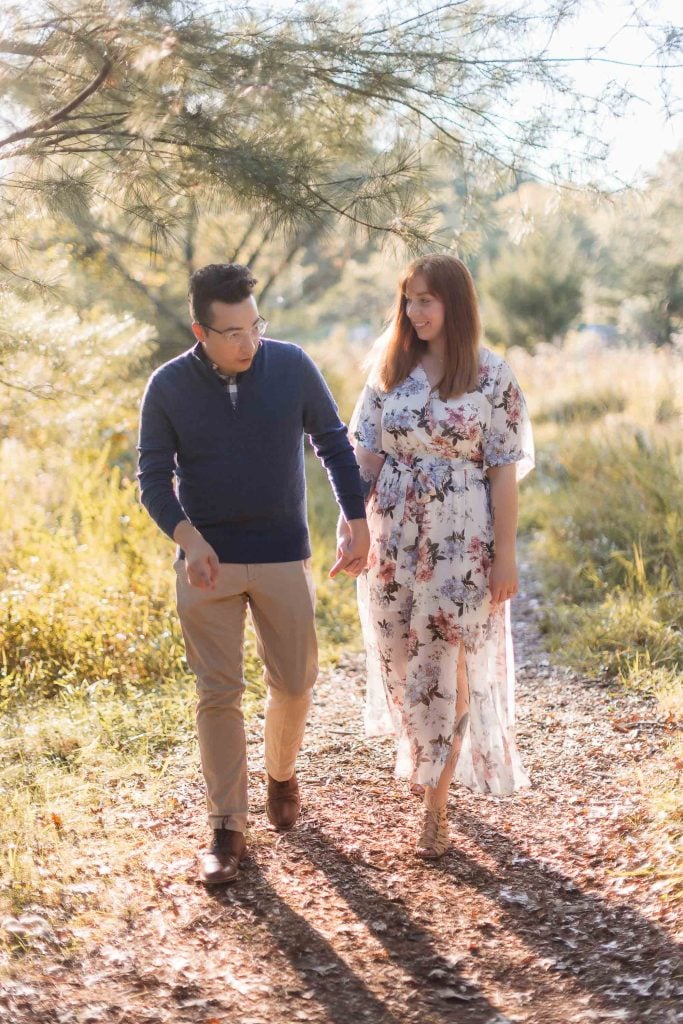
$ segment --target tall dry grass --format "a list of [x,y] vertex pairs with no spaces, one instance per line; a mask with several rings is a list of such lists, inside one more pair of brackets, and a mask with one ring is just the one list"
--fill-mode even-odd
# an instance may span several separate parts
[[681,428],[683,393],[683,362],[680,351],[588,348],[568,345],[563,349],[544,348],[534,357],[517,351],[511,356],[525,386],[536,427],[539,466],[523,501],[523,526],[536,531],[535,548],[549,597],[545,618],[548,633],[582,669],[618,677],[624,682],[646,685],[647,668],[660,670],[651,680],[677,676],[683,665],[681,626],[683,619],[683,448]]
[[[660,719],[673,726],[683,720],[683,354],[682,349],[591,349],[576,342],[561,349],[544,348],[533,357],[518,351],[510,355],[524,385],[536,424],[539,468],[522,498],[523,525],[534,537],[532,544],[546,595],[543,622],[550,644],[562,659],[578,669],[650,696]],[[648,793],[654,818],[674,849],[683,834],[683,786],[667,783]],[[647,869],[657,876],[662,898],[679,898],[683,889],[682,859],[667,854]],[[683,763],[683,741],[674,737],[668,748],[670,766]]]

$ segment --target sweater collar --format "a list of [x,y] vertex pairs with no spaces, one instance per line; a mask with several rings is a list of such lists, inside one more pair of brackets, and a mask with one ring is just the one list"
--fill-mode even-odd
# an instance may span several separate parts
[[251,364],[247,370],[238,373],[234,375],[226,374],[219,370],[208,356],[202,343],[197,341],[191,351],[192,356],[198,359],[202,366],[213,375],[220,379],[226,379],[234,376],[238,382],[243,378],[251,374],[254,368],[262,358],[263,342],[262,338]]

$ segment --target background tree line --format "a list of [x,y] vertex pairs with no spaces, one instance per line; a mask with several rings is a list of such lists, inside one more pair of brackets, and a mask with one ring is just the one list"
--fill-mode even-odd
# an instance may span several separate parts
[[[204,261],[235,260],[252,265],[275,331],[306,343],[345,326],[359,342],[378,332],[391,296],[396,267],[418,248],[454,248],[468,259],[479,281],[491,341],[528,346],[560,337],[580,320],[616,325],[624,336],[665,344],[680,323],[680,277],[673,224],[680,209],[681,159],[673,156],[643,192],[618,194],[601,206],[594,193],[567,188],[575,162],[606,156],[590,129],[590,104],[534,41],[539,24],[552,31],[575,6],[552,0],[527,12],[467,3],[396,5],[370,16],[353,5],[298,4],[288,9],[226,4],[219,11],[191,4],[138,0],[98,0],[87,7],[70,1],[6,7],[0,25],[0,80],[5,128],[0,143],[0,288],[19,302],[65,310],[94,323],[101,314],[130,315],[154,331],[157,360],[176,353],[189,343],[184,296],[188,274]],[[533,85],[553,99],[525,118],[509,116],[519,90]],[[652,44],[663,69],[674,59],[675,35],[662,28]],[[16,344],[11,324],[0,333],[0,357],[6,363]],[[604,105],[617,108],[624,96],[609,96]]]

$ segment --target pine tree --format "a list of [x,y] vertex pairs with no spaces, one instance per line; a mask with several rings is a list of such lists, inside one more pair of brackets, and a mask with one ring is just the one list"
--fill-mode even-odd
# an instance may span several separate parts
[[[369,232],[379,231],[417,248],[429,240],[432,225],[429,197],[424,193],[425,164],[441,146],[455,152],[466,170],[485,162],[515,170],[548,138],[551,116],[539,110],[529,122],[515,121],[500,106],[519,85],[535,82],[565,93],[569,88],[557,65],[528,49],[529,30],[545,20],[550,28],[572,12],[575,4],[549,0],[545,14],[509,12],[478,3],[392,4],[384,14],[367,15],[361,6],[299,3],[284,11],[226,3],[214,10],[210,5],[162,0],[37,0],[36,4],[7,6],[0,27],[0,91],[4,121],[0,149],[5,175],[0,181],[6,222],[23,207],[103,220],[110,209],[126,212],[131,230],[142,227],[153,248],[181,235],[192,207],[246,209],[271,231],[328,226],[340,217]],[[577,97],[575,133],[578,140],[581,110]]]

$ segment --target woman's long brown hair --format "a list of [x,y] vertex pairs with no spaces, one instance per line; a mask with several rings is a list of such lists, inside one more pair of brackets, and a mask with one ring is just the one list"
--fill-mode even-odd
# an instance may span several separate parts
[[441,300],[445,308],[444,324],[446,340],[444,373],[435,388],[441,399],[457,396],[475,388],[478,380],[481,324],[475,287],[471,275],[463,263],[456,257],[438,254],[418,258],[407,267],[399,282],[396,306],[377,362],[377,374],[383,390],[388,391],[404,381],[418,363],[427,343],[419,339],[407,316],[405,288],[418,273],[425,278],[429,292]]

